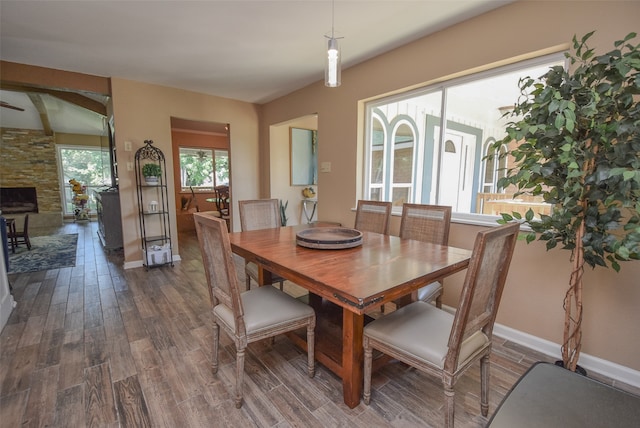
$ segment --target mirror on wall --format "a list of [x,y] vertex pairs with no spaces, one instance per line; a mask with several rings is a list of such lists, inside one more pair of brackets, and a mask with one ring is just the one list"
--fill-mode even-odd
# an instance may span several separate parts
[[313,185],[317,184],[317,131],[308,129],[290,127],[290,151],[291,173],[291,186],[302,185]]

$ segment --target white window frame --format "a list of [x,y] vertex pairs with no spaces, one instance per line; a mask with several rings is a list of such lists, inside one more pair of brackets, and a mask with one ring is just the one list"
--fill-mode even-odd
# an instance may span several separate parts
[[[380,186],[371,184],[371,143],[373,118],[377,119],[383,125],[393,123],[394,117],[387,118],[381,116],[375,109],[399,101],[406,100],[420,96],[441,92],[442,110],[439,114],[440,120],[439,126],[442,130],[446,122],[451,120],[447,115],[447,89],[466,83],[553,63],[564,62],[566,68],[568,64],[562,52],[551,54],[473,74],[432,85],[376,99],[365,104],[365,133],[363,179],[363,198],[367,199],[372,189]],[[418,118],[418,134],[415,138],[413,179],[411,184],[413,188],[412,193],[414,200],[418,203],[422,200],[423,186],[423,177],[425,173],[432,175],[432,187],[438,188],[440,161],[445,133],[441,132],[433,150],[433,155],[437,162],[437,167],[426,171],[423,163],[425,147],[424,135],[420,134],[424,132]],[[495,225],[495,220],[500,217],[486,214],[459,212],[453,212],[452,221],[470,224]],[[486,162],[483,158],[487,151],[487,141],[479,141],[477,148],[483,155],[478,170],[473,173],[477,176],[478,193],[482,191],[485,185],[484,178]],[[383,181],[381,195],[381,200],[389,200],[391,194],[391,188],[386,185],[393,175],[392,168],[383,168]],[[393,160],[389,152],[390,140],[395,133],[387,134],[384,128],[384,164],[392,164]],[[494,190],[499,174],[495,170],[499,164],[497,159],[494,165]],[[401,207],[394,207],[394,214],[400,214]],[[394,133],[401,122],[392,128]],[[540,76],[530,76],[536,78]]]
[[[216,175],[216,157],[225,157],[229,158],[229,148],[205,147],[183,146],[179,146],[178,154],[178,158],[180,174],[180,186],[182,192],[190,192],[190,186],[185,186],[182,175],[182,166],[180,162],[180,155],[182,154],[182,150],[207,152],[210,153],[212,161],[212,169],[211,174],[212,182],[212,186],[193,186],[194,191],[198,192],[209,192],[213,191],[214,187],[225,184],[229,185],[228,182],[218,182],[218,178]],[[227,154],[223,156],[217,156],[219,151]]]
[[[93,145],[72,145],[56,144],[58,173],[60,186],[61,203],[62,207],[63,215],[67,216],[74,215],[73,210],[69,212],[67,208],[70,203],[69,198],[73,198],[71,189],[72,187],[65,178],[64,173],[62,159],[62,150],[82,150],[106,152],[106,153],[110,160],[110,149],[101,146]],[[89,197],[87,206],[90,210],[90,214],[96,214],[96,208],[94,191],[110,187],[111,178],[103,184],[99,185],[90,185],[86,183],[81,183],[84,187],[86,184],[86,193]]]

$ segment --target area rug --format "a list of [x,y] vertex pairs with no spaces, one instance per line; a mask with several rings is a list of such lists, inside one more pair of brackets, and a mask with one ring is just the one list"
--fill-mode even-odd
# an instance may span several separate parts
[[15,255],[9,248],[9,273],[22,273],[69,267],[75,266],[78,234],[66,234],[62,235],[41,236],[30,237],[31,247],[29,251],[24,244],[17,246]]

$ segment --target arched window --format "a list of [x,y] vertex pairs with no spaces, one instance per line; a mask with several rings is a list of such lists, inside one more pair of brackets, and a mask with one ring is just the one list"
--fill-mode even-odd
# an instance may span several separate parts
[[400,121],[396,127],[393,134],[393,152],[392,157],[393,178],[390,184],[391,190],[391,200],[394,204],[401,206],[404,202],[408,203],[413,201],[412,194],[414,174],[414,163],[415,143],[417,139],[414,130],[407,121]]
[[372,119],[371,138],[371,142],[370,163],[369,167],[370,171],[369,194],[369,199],[374,200],[383,200],[383,189],[385,168],[384,165],[385,156],[386,136],[385,129],[379,117],[375,117]]

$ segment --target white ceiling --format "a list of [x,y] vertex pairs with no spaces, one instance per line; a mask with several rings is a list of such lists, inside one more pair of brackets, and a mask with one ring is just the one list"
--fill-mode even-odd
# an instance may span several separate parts
[[[102,0],[90,1],[41,1],[1,0],[0,5],[0,59],[7,61],[109,77],[116,77],[173,87],[255,103],[264,103],[323,79],[326,36],[332,29],[332,2],[328,0],[259,0],[157,1],[151,0],[129,1]],[[515,0],[335,0],[334,25],[336,37],[344,37],[340,42],[344,69],[414,40],[508,3]],[[13,110],[1,108],[2,122],[6,114]],[[2,90],[1,100],[8,102],[8,95]]]

